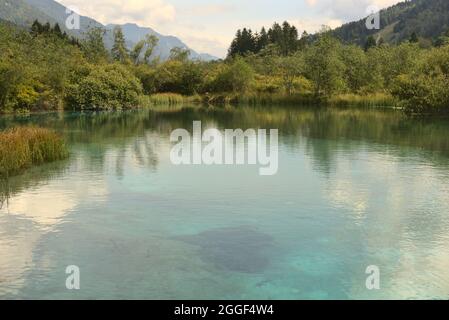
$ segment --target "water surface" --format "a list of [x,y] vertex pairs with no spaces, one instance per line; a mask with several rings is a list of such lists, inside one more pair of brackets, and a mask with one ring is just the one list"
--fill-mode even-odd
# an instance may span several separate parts
[[[1,180],[0,239],[0,298],[5,299],[108,299],[384,299],[449,298],[449,122],[406,119],[400,112],[386,110],[266,108],[221,109],[187,108],[156,111],[145,110],[110,113],[60,113],[0,118],[0,127],[29,124],[53,128],[62,133],[69,144],[71,155],[69,160],[37,167],[7,181]],[[258,176],[259,166],[173,166],[169,158],[171,131],[177,128],[191,129],[193,120],[202,120],[203,126],[219,128],[251,128],[280,129],[279,172],[274,176]],[[81,291],[71,291],[65,287],[67,265],[78,265],[81,271]],[[370,291],[365,288],[366,268],[374,264],[381,269],[381,290]]]

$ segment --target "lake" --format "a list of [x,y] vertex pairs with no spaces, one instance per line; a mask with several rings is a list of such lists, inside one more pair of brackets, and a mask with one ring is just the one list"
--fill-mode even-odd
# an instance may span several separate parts
[[[52,113],[0,118],[0,127],[33,124],[55,129],[63,135],[70,148],[71,156],[68,160],[33,168],[20,175],[1,182],[0,237],[0,299],[366,299],[449,299],[449,121],[409,119],[395,110],[258,107],[236,108],[204,108],[186,107],[118,112]],[[230,128],[279,129],[279,169],[275,176],[260,176],[256,165],[214,166],[174,166],[170,160],[170,133],[177,128],[191,129],[194,120],[200,120],[207,127],[222,130]],[[81,290],[67,290],[66,285],[66,267],[79,266]],[[378,266],[380,273],[380,290],[367,290],[367,266]]]

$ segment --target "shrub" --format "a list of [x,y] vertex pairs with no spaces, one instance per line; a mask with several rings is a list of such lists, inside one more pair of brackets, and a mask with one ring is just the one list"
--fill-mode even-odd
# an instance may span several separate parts
[[67,96],[68,106],[79,109],[127,109],[139,106],[140,97],[143,92],[141,83],[134,75],[123,66],[118,64],[113,64],[94,68],[87,77],[83,78],[80,83],[72,86]]
[[431,76],[417,75],[413,76],[405,75],[401,75],[396,80],[393,87],[392,92],[400,101],[398,105],[408,114],[430,115],[437,114],[449,114],[449,90],[447,89],[449,86],[449,82],[448,78],[441,75],[435,76]]
[[158,67],[154,75],[154,87],[156,92],[165,93],[169,92],[173,93],[177,93],[185,95],[191,95],[196,93],[202,85],[203,78],[201,69],[199,64],[191,61],[169,60]]
[[398,76],[393,83],[392,90],[392,94],[400,100],[399,104],[408,114],[418,114],[425,115],[442,114],[449,115],[449,45],[448,47],[436,48],[431,50],[426,53],[417,68],[405,74]]
[[236,58],[232,63],[228,65],[224,65],[219,71],[215,79],[213,80],[211,89],[215,92],[223,92],[244,93],[248,91],[252,86],[254,82],[254,72],[252,68],[241,58]]

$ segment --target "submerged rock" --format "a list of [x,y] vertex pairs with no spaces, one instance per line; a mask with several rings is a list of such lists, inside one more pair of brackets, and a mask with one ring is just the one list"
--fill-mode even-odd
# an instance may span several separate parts
[[177,237],[181,240],[200,247],[200,253],[201,257],[205,262],[214,264],[216,267],[236,272],[257,273],[266,269],[270,262],[270,252],[273,247],[273,238],[269,235],[249,227],[241,226],[243,227],[233,227],[208,230],[198,234],[189,236]]

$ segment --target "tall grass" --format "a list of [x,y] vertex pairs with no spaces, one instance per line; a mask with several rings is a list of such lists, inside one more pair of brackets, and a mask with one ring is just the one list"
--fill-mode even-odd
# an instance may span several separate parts
[[396,104],[395,100],[391,95],[383,93],[357,94],[341,94],[332,96],[328,98],[324,97],[317,97],[310,93],[299,93],[290,95],[283,93],[260,93],[250,92],[245,94],[231,93],[223,93],[188,96],[172,93],[155,94],[149,97],[149,104],[154,106],[163,105],[180,105],[188,103],[200,103],[208,105],[269,105],[310,106],[315,106],[319,105],[326,106],[346,106],[369,107],[392,107]]
[[310,94],[293,94],[291,95],[279,93],[249,93],[241,95],[237,95],[231,98],[230,101],[231,104],[258,105],[292,105],[309,106],[316,105],[321,103],[320,99],[317,98]]
[[391,95],[383,93],[374,93],[372,94],[361,95],[357,94],[342,94],[331,97],[328,101],[328,104],[332,106],[349,106],[372,107],[392,107],[396,104],[395,100]]
[[322,98],[317,97],[312,94],[293,94],[291,95],[279,93],[248,93],[244,94],[220,94],[204,97],[203,102],[211,104],[252,105],[273,105],[306,106],[315,106],[319,105],[328,106],[358,106],[363,107],[386,106],[394,107],[395,103],[394,98],[390,95],[381,93],[375,94],[360,95],[356,94],[346,94],[336,95],[329,98],[322,97]]
[[149,98],[149,103],[152,105],[172,105],[188,103],[196,103],[201,102],[201,98],[198,96],[184,96],[180,94],[172,93],[160,93],[152,95]]
[[18,128],[9,129],[0,133],[0,177],[7,177],[19,173],[23,170],[32,166],[63,159],[68,157],[68,150],[64,142],[54,131],[47,129],[35,127],[16,127]]

